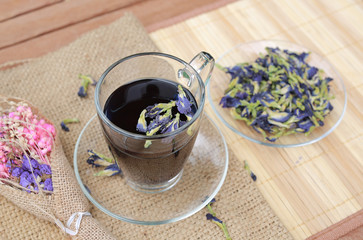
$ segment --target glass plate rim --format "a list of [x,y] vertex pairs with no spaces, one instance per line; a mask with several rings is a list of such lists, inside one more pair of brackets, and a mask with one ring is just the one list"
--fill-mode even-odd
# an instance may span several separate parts
[[90,118],[81,131],[77,139],[73,156],[74,171],[76,176],[77,181],[82,191],[90,202],[103,212],[108,215],[116,219],[124,221],[130,223],[141,225],[159,225],[176,222],[185,219],[198,212],[206,206],[217,194],[223,185],[227,175],[229,162],[229,157],[228,146],[222,133],[220,129],[214,121],[204,111],[203,115],[207,117],[211,124],[218,130],[219,136],[222,140],[225,151],[225,164],[221,178],[221,179],[213,193],[207,198],[198,206],[192,211],[183,214],[177,217],[166,220],[156,221],[146,221],[136,220],[120,216],[112,212],[104,207],[94,199],[85,187],[78,173],[78,166],[77,159],[78,147],[82,138],[82,136],[87,128],[91,123],[98,116],[95,114]]

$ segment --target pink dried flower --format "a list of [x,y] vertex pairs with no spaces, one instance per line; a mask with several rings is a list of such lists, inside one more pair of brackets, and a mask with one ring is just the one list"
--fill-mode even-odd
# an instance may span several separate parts
[[24,151],[41,163],[50,164],[48,159],[53,146],[53,143],[56,132],[55,127],[51,124],[46,123],[45,119],[39,119],[37,115],[33,113],[31,108],[26,105],[18,105],[14,110],[0,117],[0,178],[8,178],[11,165],[7,163],[11,161],[15,161],[21,159]]

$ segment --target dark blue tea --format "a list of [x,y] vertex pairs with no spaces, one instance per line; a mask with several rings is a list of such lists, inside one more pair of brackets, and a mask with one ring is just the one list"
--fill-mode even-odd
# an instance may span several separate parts
[[[186,130],[165,142],[164,147],[162,142],[152,143],[148,149],[144,147],[145,140],[140,140],[132,138],[128,138],[114,134],[107,134],[107,141],[114,157],[117,161],[122,171],[126,172],[132,182],[139,184],[146,184],[150,185],[162,183],[169,180],[178,175],[181,170],[192,149],[197,135],[195,130],[191,137]],[[104,107],[104,113],[111,122],[120,128],[129,132],[139,134],[144,134],[137,131],[136,128],[140,113],[147,107],[159,103],[167,103],[172,100],[176,100],[178,95],[178,84],[169,80],[159,79],[140,79],[121,86],[112,93],[107,100]],[[190,109],[195,113],[198,107],[192,94],[187,89],[183,88],[188,99],[192,105]],[[181,121],[186,122],[185,116],[181,115]],[[178,109],[173,107],[172,111],[174,112]]]
[[[137,133],[136,128],[137,122],[141,112],[148,106],[158,103],[167,103],[173,100],[177,99],[178,89],[178,84],[169,80],[157,79],[144,79],[140,80],[137,80],[122,86],[117,89],[110,95],[105,104],[104,109],[104,113],[111,122],[122,129],[133,133]],[[192,104],[192,111],[195,113],[197,109],[197,104],[192,94],[187,89],[183,88],[183,89],[186,94],[188,99]],[[186,121],[185,116],[181,114],[181,121]],[[175,106],[172,110],[173,110],[174,115],[177,110]]]

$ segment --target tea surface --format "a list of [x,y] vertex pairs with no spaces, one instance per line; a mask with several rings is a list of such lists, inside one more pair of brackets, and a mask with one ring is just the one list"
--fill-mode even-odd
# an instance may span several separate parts
[[[104,109],[105,114],[109,120],[117,126],[127,131],[134,133],[139,133],[136,129],[137,122],[141,112],[148,106],[158,103],[167,103],[173,100],[177,99],[178,91],[178,84],[169,80],[161,79],[140,79],[121,86],[110,95],[105,104]],[[189,90],[183,88],[183,89],[192,105],[192,110],[194,114],[198,108],[195,100]],[[176,107],[172,110],[175,112],[177,111]],[[182,121],[186,120],[181,116]]]

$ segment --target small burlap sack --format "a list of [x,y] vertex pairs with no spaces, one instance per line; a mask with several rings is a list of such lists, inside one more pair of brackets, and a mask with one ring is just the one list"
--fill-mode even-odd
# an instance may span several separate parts
[[[77,94],[80,83],[78,73],[89,74],[96,78],[100,77],[104,70],[114,62],[125,56],[139,52],[150,51],[158,51],[141,24],[132,15],[127,14],[116,22],[87,33],[66,47],[45,56],[11,68],[12,63],[6,64],[7,69],[0,72],[0,94],[19,97],[27,100],[37,106],[43,114],[58,126],[61,121],[66,118],[78,117],[81,123],[69,125],[70,132],[59,131],[59,135],[66,158],[72,164],[74,150],[77,139],[86,122],[96,113],[93,100],[94,88],[90,87],[86,98],[79,98]],[[247,172],[243,169],[243,165],[231,152],[227,177],[224,184],[216,197],[217,202],[213,204],[213,209],[226,224],[232,239],[293,239],[271,209],[257,188]],[[157,226],[144,226],[127,223],[110,217],[92,205],[90,211],[94,218],[119,239],[224,239],[223,232],[214,224],[206,219],[207,210],[204,209],[184,220],[174,223]],[[68,239],[56,225],[37,218],[15,206],[7,199],[0,196],[0,239]],[[84,217],[81,224],[87,224],[92,218]],[[89,230],[81,226],[79,235]],[[116,199],[112,199],[115,205],[121,203]],[[99,185],[104,184],[101,177]]]
[[[16,205],[41,219],[57,224],[63,231],[67,231],[66,222],[70,219],[73,214],[80,213],[88,214],[78,220],[82,223],[82,218],[89,218],[81,224],[82,230],[79,234],[73,235],[79,231],[78,226],[74,228],[79,215],[75,217],[68,229],[75,233],[69,234],[78,239],[115,239],[112,235],[99,224],[89,213],[90,205],[77,183],[73,170],[64,154],[57,132],[56,132],[49,160],[52,172],[51,177],[54,191],[50,194],[45,192],[39,188],[38,192],[30,192],[24,191],[15,186],[12,181],[7,181],[2,184],[3,178],[0,178],[0,194],[8,199]],[[11,107],[22,105],[29,106],[34,114],[36,115],[38,120],[43,119],[47,123],[54,125],[53,123],[40,113],[38,109],[24,100],[17,98],[9,98],[0,95],[0,116],[4,116],[10,111]],[[8,146],[13,143],[19,141],[15,139],[8,143],[7,139],[3,137],[0,140]],[[30,123],[24,121],[20,126],[32,127]],[[23,153],[29,160],[29,155],[24,148]]]

